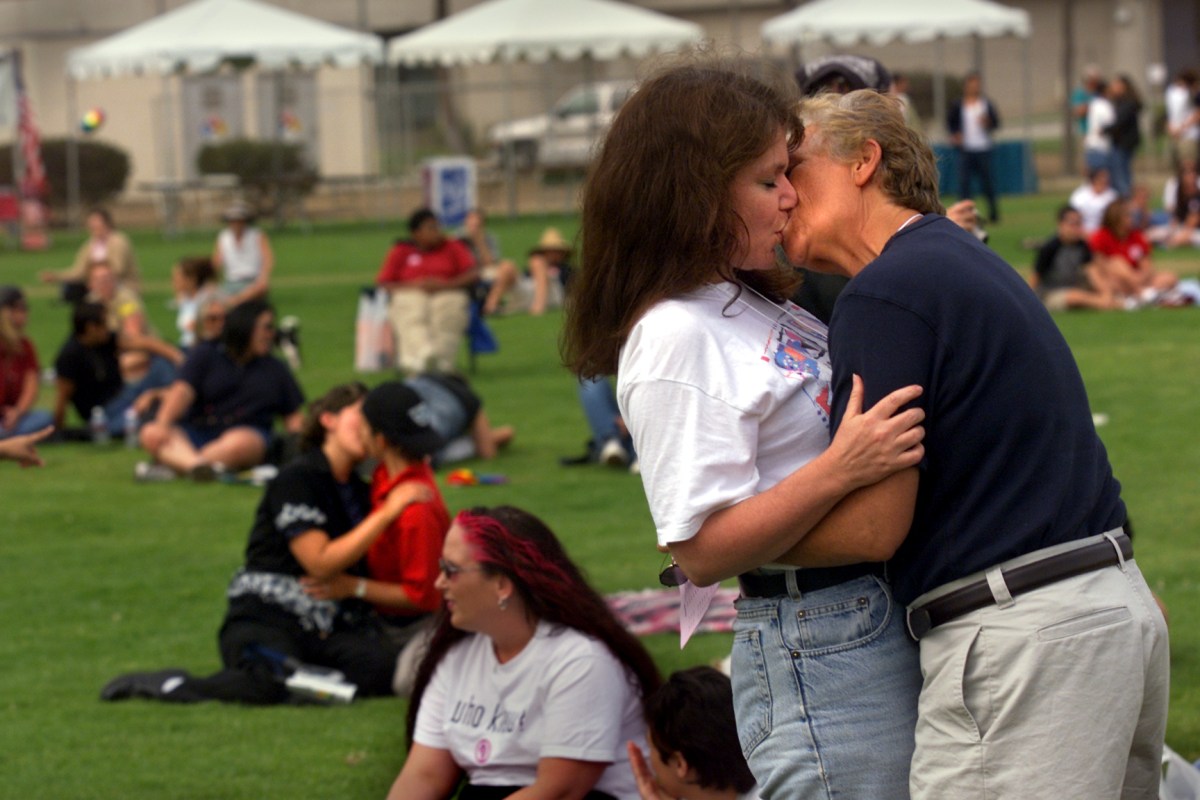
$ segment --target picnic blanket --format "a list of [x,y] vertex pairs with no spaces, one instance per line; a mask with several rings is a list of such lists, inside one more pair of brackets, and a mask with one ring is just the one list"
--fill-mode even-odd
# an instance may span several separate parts
[[[680,624],[680,602],[678,588],[617,592],[606,597],[609,606],[630,631],[636,635],[679,632]],[[739,595],[738,588],[720,588],[695,632],[730,632],[736,613],[733,603]]]

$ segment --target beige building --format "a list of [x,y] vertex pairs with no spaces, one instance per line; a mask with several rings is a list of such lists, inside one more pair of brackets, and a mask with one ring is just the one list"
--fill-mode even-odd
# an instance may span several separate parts
[[[90,108],[103,108],[107,120],[96,136],[128,150],[134,163],[129,192],[134,195],[157,182],[184,180],[195,175],[194,154],[201,143],[239,134],[265,138],[275,135],[304,140],[323,177],[405,174],[426,155],[459,151],[484,156],[486,128],[499,121],[542,111],[567,90],[588,79],[637,77],[640,65],[627,59],[586,66],[580,63],[453,68],[448,70],[357,67],[287,74],[283,79],[248,68],[225,67],[210,76],[126,77],[68,81],[66,70],[67,53],[185,4],[182,0],[0,0],[0,44],[22,48],[30,94],[44,137],[62,136],[78,130],[79,116]],[[1127,72],[1154,101],[1161,96],[1161,75],[1185,64],[1157,65],[1195,53],[1197,2],[1178,0],[1015,0],[1009,4],[1029,11],[1032,33],[1027,44],[1011,37],[988,40],[958,39],[935,45],[857,46],[841,50],[876,56],[892,69],[928,74],[940,63],[951,76],[981,65],[987,89],[1013,123],[1025,107],[1051,127],[1084,64],[1096,63],[1106,72]],[[788,65],[833,51],[824,46],[764,49],[759,34],[761,23],[797,5],[786,0],[638,0],[637,5],[699,23],[717,46],[738,48]],[[287,9],[389,39],[433,21],[440,6],[449,15],[475,5],[478,0],[263,0]],[[1064,63],[1066,41],[1074,43],[1073,64]],[[1067,36],[1067,8],[1073,9],[1073,35]],[[283,108],[273,106],[282,80]],[[272,130],[281,113],[286,123],[277,131]],[[1033,81],[1022,82],[1024,62]]]

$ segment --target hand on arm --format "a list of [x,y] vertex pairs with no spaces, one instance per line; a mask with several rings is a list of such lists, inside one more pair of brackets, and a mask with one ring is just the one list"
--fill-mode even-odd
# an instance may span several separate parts
[[448,751],[430,747],[415,743],[410,749],[403,768],[393,784],[386,800],[447,800],[458,783],[461,771],[450,755]]
[[426,485],[414,482],[406,482],[399,485],[391,491],[381,506],[373,511],[360,523],[348,532],[332,540],[326,533],[318,529],[311,529],[293,538],[289,546],[293,555],[309,575],[318,579],[328,579],[347,569],[364,555],[374,541],[399,515],[410,504],[432,500],[432,492]]
[[873,483],[894,472],[916,465],[923,456],[923,409],[898,410],[915,399],[923,392],[920,386],[906,386],[887,395],[866,412],[861,411],[863,388],[861,379],[855,376],[843,423],[827,451],[768,490],[710,515],[692,539],[671,544],[671,554],[696,586],[705,586],[773,561],[794,546],[829,513],[837,502],[854,490]]

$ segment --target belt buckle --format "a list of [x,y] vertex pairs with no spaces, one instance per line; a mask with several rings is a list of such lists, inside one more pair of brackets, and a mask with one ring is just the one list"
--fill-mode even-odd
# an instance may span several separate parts
[[906,608],[906,626],[909,634],[914,641],[919,641],[932,629],[932,622],[928,611],[923,608],[910,608]]

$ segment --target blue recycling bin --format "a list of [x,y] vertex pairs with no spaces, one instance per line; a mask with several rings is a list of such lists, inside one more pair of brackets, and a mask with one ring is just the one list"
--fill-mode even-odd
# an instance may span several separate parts
[[[1033,165],[1030,143],[1023,141],[1002,141],[994,144],[991,155],[991,165],[993,181],[998,195],[1012,195],[1036,193],[1038,189],[1037,175]],[[960,189],[960,163],[958,150],[950,144],[933,144],[939,175],[939,194],[958,196]],[[972,189],[978,197],[982,191],[980,186],[974,185]]]
[[443,226],[454,228],[462,225],[468,212],[476,206],[477,186],[476,166],[473,159],[462,157],[439,157],[425,160],[422,169],[422,180],[425,204],[436,214]]

